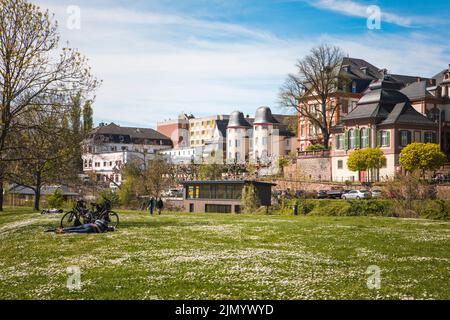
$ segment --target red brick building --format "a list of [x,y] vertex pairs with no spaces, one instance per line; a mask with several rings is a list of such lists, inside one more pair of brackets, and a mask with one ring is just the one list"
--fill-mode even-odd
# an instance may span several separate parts
[[174,148],[184,148],[189,146],[189,120],[194,116],[181,113],[177,119],[171,119],[161,122],[157,123],[157,131],[162,134],[171,138]]

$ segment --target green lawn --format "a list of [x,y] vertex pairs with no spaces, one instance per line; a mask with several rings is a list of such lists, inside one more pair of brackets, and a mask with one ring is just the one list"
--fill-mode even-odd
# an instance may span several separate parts
[[[405,220],[386,218],[352,217],[302,217],[212,214],[174,214],[151,217],[144,213],[119,211],[123,222],[117,232],[98,235],[57,235],[44,233],[45,228],[57,225],[60,216],[44,216],[30,211],[10,209],[0,215],[0,299],[257,299],[450,299],[450,223],[426,220]],[[71,291],[66,288],[68,266],[80,266],[82,287],[80,291]],[[365,272],[371,264],[381,268],[381,289],[368,290],[366,282],[369,275]]]

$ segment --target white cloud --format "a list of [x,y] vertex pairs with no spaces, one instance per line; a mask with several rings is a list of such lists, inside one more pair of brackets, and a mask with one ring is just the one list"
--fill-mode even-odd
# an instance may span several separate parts
[[[365,18],[369,17],[369,13],[367,11],[368,5],[361,4],[354,1],[348,0],[307,0],[307,3],[314,7],[328,10],[340,13],[345,15]],[[424,17],[419,18],[417,17],[413,17],[405,16],[390,12],[385,10],[381,7],[381,19],[386,22],[394,24],[405,27],[409,27],[415,25],[425,23],[424,19],[425,20],[430,21]],[[437,22],[436,20],[433,21]]]
[[[103,10],[83,5],[81,30],[61,29],[63,38],[90,58],[93,71],[104,83],[98,91],[95,106],[95,118],[99,121],[113,121],[124,124],[146,126],[154,126],[158,120],[174,117],[183,111],[201,115],[220,113],[227,114],[237,109],[252,115],[258,106],[265,105],[276,107],[278,90],[287,73],[294,72],[295,61],[307,53],[312,47],[325,41],[340,46],[352,56],[364,59],[381,68],[387,67],[391,72],[430,76],[444,68],[448,62],[444,50],[449,47],[440,45],[438,40],[416,34],[389,36],[373,33],[357,37],[338,37],[330,35],[320,37],[280,39],[270,33],[239,25],[192,18],[180,15],[168,15],[152,12],[138,12],[121,8],[110,8]],[[66,7],[59,5],[55,7],[44,5],[57,13],[61,26],[65,25]]]

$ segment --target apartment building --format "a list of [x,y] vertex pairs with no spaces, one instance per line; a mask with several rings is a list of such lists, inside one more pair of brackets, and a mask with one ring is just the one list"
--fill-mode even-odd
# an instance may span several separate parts
[[157,131],[166,136],[170,138],[175,149],[181,148],[185,148],[189,147],[189,120],[195,117],[192,115],[188,115],[183,112],[175,119],[170,119],[157,123]]
[[155,157],[159,151],[172,148],[172,142],[170,138],[152,129],[146,128],[141,128],[123,127],[113,123],[109,124],[102,124],[93,130],[89,137],[82,143],[82,148],[83,152],[82,156],[84,173],[95,175],[97,181],[102,182],[109,183],[111,188],[114,188],[121,184],[122,180],[120,169],[123,165],[130,161],[147,161]]

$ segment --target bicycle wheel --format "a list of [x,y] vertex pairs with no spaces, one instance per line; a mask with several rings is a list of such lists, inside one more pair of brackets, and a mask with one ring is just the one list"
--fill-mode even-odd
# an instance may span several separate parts
[[82,225],[81,224],[81,222],[78,216],[75,212],[71,211],[70,211],[63,216],[61,220],[60,227],[63,228]]
[[118,214],[112,211],[111,211],[102,215],[107,222],[108,222],[109,226],[116,228],[119,224],[119,218]]

